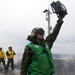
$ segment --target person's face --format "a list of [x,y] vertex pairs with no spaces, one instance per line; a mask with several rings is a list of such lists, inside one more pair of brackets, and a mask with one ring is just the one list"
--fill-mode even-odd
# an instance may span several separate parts
[[37,35],[37,39],[41,41],[42,40],[44,39],[44,35],[38,34]]
[[9,50],[12,50],[12,48],[9,48]]

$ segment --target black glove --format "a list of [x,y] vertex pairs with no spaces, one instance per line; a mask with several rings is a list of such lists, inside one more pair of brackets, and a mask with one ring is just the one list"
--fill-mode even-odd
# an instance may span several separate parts
[[58,24],[59,22],[59,24],[63,22],[63,21],[60,17],[57,21]]

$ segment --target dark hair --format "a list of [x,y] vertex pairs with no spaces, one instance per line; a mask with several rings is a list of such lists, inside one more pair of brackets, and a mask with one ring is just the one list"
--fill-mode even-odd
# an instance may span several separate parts
[[13,47],[11,47],[11,46],[7,48],[9,49]]

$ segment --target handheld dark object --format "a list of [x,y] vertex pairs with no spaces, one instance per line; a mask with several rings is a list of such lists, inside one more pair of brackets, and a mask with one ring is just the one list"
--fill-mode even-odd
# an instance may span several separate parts
[[65,16],[66,14],[67,16],[67,10],[65,6],[59,1],[55,2],[53,1],[51,4],[51,6],[53,13],[56,13],[58,17],[59,18],[63,19]]

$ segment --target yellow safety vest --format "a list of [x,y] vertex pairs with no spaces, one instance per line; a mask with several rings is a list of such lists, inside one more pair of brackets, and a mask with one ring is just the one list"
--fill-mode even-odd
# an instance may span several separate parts
[[8,59],[13,58],[14,58],[14,52],[9,50],[8,52],[9,56],[8,54],[7,57]]
[[0,58],[4,58],[5,56],[5,54],[3,50],[1,51],[0,52]]

